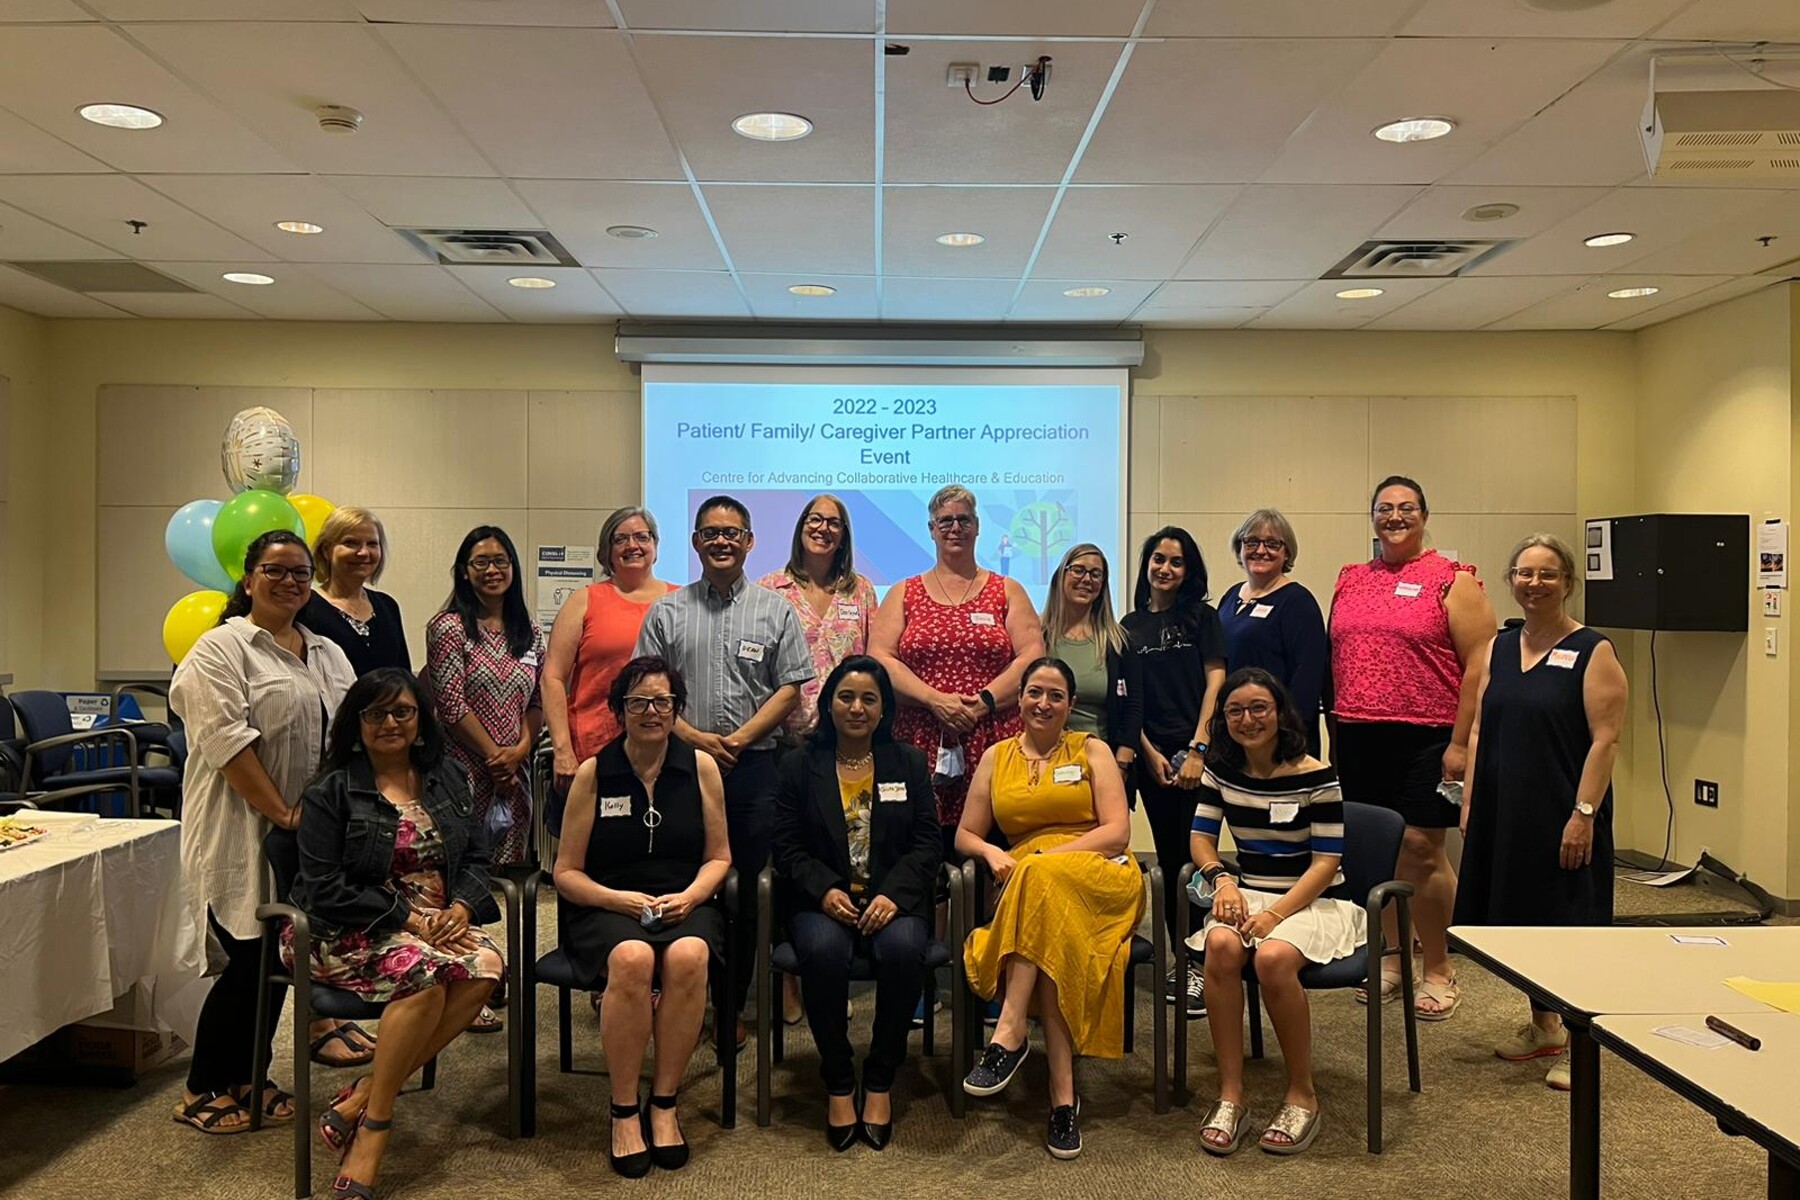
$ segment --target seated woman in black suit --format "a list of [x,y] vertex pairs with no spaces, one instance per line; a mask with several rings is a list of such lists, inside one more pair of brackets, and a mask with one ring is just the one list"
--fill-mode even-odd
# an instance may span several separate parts
[[[578,768],[570,788],[555,871],[562,948],[571,959],[579,986],[591,992],[605,976],[600,1032],[611,1078],[611,1165],[621,1176],[642,1177],[653,1164],[670,1171],[684,1166],[690,1155],[677,1118],[677,1093],[702,1027],[710,960],[722,953],[725,923],[713,899],[725,882],[730,866],[721,774],[712,757],[671,736],[687,695],[682,676],[661,657],[639,657],[627,662],[611,685],[608,702],[624,731]],[[648,1118],[640,1122],[639,1079],[651,1036],[657,1042]],[[660,1001],[652,1002],[652,980],[660,977]]]
[[[820,694],[818,721],[802,751],[784,759],[776,806],[771,858],[794,892],[795,909],[788,926],[800,967],[806,1013],[819,1048],[822,1076],[828,1092],[827,1137],[835,1150],[846,1150],[860,1134],[873,1149],[883,1149],[892,1137],[891,1084],[904,1057],[912,1013],[919,1000],[942,842],[928,764],[921,752],[892,738],[895,695],[886,668],[868,655],[847,656],[827,677]],[[859,1115],[855,1101],[856,1079],[846,1013],[851,962],[860,951],[872,961],[878,981],[874,1029],[863,1072],[863,1101]]]

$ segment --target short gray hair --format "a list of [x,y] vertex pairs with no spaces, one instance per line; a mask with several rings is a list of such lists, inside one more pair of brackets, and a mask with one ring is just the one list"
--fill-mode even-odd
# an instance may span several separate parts
[[1286,543],[1286,558],[1283,568],[1284,573],[1292,571],[1298,560],[1298,543],[1297,536],[1290,522],[1280,510],[1272,508],[1259,508],[1248,515],[1232,535],[1231,544],[1234,559],[1241,563],[1243,541],[1263,529],[1270,529]]
[[935,517],[939,510],[948,503],[959,502],[966,504],[973,515],[977,509],[976,496],[965,486],[953,483],[940,488],[932,497],[928,505],[928,515]]
[[635,517],[643,519],[653,540],[653,544],[660,544],[659,528],[655,518],[648,509],[639,505],[627,505],[614,510],[604,522],[598,535],[596,568],[601,578],[612,578],[611,553],[613,537],[622,524]]
[[1579,585],[1581,577],[1574,552],[1563,540],[1548,532],[1536,532],[1522,539],[1513,548],[1509,556],[1507,571],[1510,585],[1510,574],[1522,553],[1531,548],[1546,548],[1556,555],[1568,581],[1564,599],[1571,597]]

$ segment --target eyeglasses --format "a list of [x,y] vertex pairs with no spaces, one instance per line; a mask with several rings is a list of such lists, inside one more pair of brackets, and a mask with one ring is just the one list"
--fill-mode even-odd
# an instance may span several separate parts
[[970,514],[952,514],[936,518],[931,522],[937,530],[947,532],[953,529],[973,527],[976,523],[976,518]]
[[278,564],[259,564],[256,569],[259,574],[273,582],[279,582],[290,579],[298,583],[307,583],[314,577],[314,569],[310,566],[286,566]]
[[1507,574],[1517,582],[1528,583],[1535,581],[1549,584],[1559,584],[1568,576],[1562,569],[1548,569],[1512,568]]
[[1401,516],[1410,518],[1419,514],[1422,509],[1417,504],[1409,503],[1404,503],[1399,505],[1387,504],[1376,505],[1372,512],[1378,517],[1389,517],[1397,514]]
[[1246,705],[1229,705],[1223,710],[1228,721],[1237,722],[1246,718],[1263,719],[1274,713],[1275,707],[1272,703],[1265,701],[1254,701]]
[[1105,578],[1105,569],[1073,565],[1066,568],[1066,574],[1073,579],[1080,580],[1092,580],[1099,581]]
[[652,710],[659,714],[668,715],[674,711],[676,698],[671,694],[650,696],[640,695],[630,695],[625,698],[624,705],[626,712],[636,715],[641,715]]
[[810,513],[805,518],[803,523],[806,528],[813,529],[822,528],[834,532],[840,532],[844,527],[844,521],[840,518],[827,516],[817,513]]
[[1287,544],[1284,539],[1274,538],[1247,537],[1242,539],[1240,544],[1243,551],[1248,551],[1258,549],[1264,549],[1273,553],[1283,553],[1287,548]]
[[632,544],[651,545],[655,540],[654,536],[647,531],[614,533],[610,543],[615,547],[624,547]]
[[378,727],[384,724],[390,717],[401,725],[414,720],[418,715],[419,709],[412,705],[396,705],[389,707],[372,706],[361,711],[359,715],[363,724],[373,727]]
[[751,532],[743,527],[729,527],[709,526],[696,530],[696,535],[702,543],[722,540],[735,545],[740,542]]
[[507,571],[511,569],[512,563],[511,559],[504,555],[471,558],[467,564],[467,569],[478,572],[484,572],[490,570]]

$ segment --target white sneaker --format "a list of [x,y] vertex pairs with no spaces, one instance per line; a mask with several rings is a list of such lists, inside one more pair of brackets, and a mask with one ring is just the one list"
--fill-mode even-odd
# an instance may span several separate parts
[[1516,1062],[1527,1061],[1541,1057],[1562,1055],[1567,1047],[1568,1035],[1566,1028],[1559,1027],[1554,1033],[1544,1031],[1534,1022],[1526,1022],[1510,1037],[1497,1044],[1494,1048],[1495,1055],[1502,1060]]
[[1570,1059],[1566,1056],[1561,1056],[1553,1063],[1546,1076],[1546,1085],[1552,1089],[1567,1092],[1572,1088]]

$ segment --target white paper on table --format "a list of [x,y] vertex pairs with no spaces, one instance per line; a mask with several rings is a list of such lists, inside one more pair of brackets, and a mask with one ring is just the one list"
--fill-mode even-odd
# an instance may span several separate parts
[[1708,1029],[1700,1029],[1679,1025],[1671,1025],[1657,1028],[1653,1031],[1656,1035],[1701,1049],[1716,1049],[1731,1044],[1731,1040]]
[[1688,935],[1670,934],[1671,940],[1677,944],[1691,946],[1722,947],[1728,946],[1728,942],[1724,939],[1715,935]]

